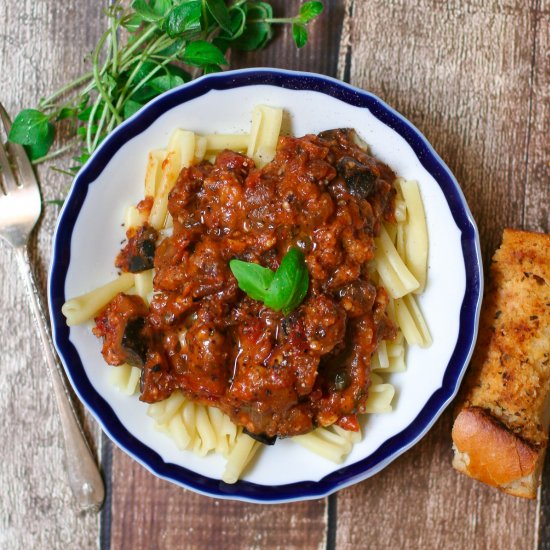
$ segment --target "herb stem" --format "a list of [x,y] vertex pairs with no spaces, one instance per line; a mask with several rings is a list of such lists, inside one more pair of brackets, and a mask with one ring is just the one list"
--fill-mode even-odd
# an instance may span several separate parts
[[116,109],[103,85],[101,78],[99,67],[99,56],[105,42],[110,33],[106,31],[100,39],[94,53],[93,62],[93,68],[95,84],[98,92],[115,117],[118,123],[123,122],[120,113]]
[[247,21],[247,23],[258,23],[279,24],[290,24],[295,22],[295,18],[261,18],[259,19],[252,19]]
[[78,142],[75,140],[56,150],[41,157],[32,160],[32,165],[36,165],[41,163],[55,158],[63,154],[73,148]]
[[70,90],[76,87],[93,78],[93,72],[88,72],[75,79],[62,87],[54,93],[49,96],[41,101],[39,105],[42,106],[48,106],[52,102],[59,97],[63,95]]

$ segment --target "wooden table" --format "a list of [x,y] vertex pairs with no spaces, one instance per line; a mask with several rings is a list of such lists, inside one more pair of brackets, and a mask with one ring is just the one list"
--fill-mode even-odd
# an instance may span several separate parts
[[[547,460],[545,483],[536,503],[509,497],[455,473],[450,466],[450,412],[446,412],[420,443],[375,477],[322,500],[271,506],[216,500],[194,494],[154,477],[110,443],[83,412],[87,428],[100,458],[109,493],[101,515],[76,513],[65,477],[59,423],[37,340],[11,251],[0,242],[1,328],[3,351],[0,356],[1,466],[0,471],[0,549],[103,548],[161,549],[336,548],[340,550],[365,548],[550,549],[550,468]],[[326,0],[326,13],[313,25],[311,44],[297,52],[286,29],[262,52],[232,57],[232,67],[261,65],[315,71],[340,78],[375,93],[410,119],[428,138],[459,180],[478,224],[486,266],[505,226],[549,232],[550,208],[550,0]],[[0,99],[11,113],[36,104],[38,98],[80,73],[85,66],[85,54],[91,50],[105,25],[101,2],[30,0],[3,0],[0,4]],[[32,240],[32,258],[44,292],[57,206],[46,206],[41,222]],[[44,165],[38,169],[45,200],[65,194],[69,181]],[[273,1],[278,14],[294,14],[299,1]]]

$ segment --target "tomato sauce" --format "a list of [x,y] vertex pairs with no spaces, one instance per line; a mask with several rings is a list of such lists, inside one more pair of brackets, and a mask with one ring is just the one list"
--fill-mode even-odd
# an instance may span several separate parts
[[[281,136],[274,161],[257,170],[250,158],[228,150],[219,154],[214,165],[206,162],[182,170],[169,198],[169,211],[173,219],[173,234],[157,240],[153,252],[150,245],[156,234],[146,227],[132,232],[116,263],[124,270],[150,264],[154,252],[154,296],[148,310],[140,298],[116,298],[96,319],[95,335],[104,339],[103,354],[109,364],[131,363],[142,367],[141,400],[151,403],[164,399],[177,389],[198,402],[218,407],[254,436],[286,437],[336,423],[353,430],[357,427],[356,414],[363,412],[369,387],[371,357],[380,340],[394,338],[396,329],[386,315],[388,297],[384,289],[374,285],[369,276],[369,263],[375,252],[374,237],[378,235],[382,221],[393,221],[395,173],[357,145],[354,130],[338,129],[298,138]],[[310,282],[304,302],[286,317],[242,293],[228,265],[235,258],[276,270],[290,247],[298,247],[305,256]]]

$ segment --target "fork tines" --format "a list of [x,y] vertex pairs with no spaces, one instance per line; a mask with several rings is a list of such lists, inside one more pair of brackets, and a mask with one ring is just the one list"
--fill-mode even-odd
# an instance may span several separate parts
[[11,121],[6,111],[0,102],[0,117],[5,135],[6,145],[2,145],[1,132],[0,135],[0,189],[6,194],[13,190],[19,186],[36,185],[36,179],[30,162],[23,146],[7,141],[11,127]]

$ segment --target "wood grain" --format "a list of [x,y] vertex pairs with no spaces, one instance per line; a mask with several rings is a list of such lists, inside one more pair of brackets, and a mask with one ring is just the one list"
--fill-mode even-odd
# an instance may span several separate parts
[[214,499],[196,494],[155,477],[116,448],[113,459],[113,486],[111,548],[154,549],[178,547],[183,543],[185,550],[197,550],[206,548],[230,550],[251,549],[286,549],[290,548],[319,549],[325,548],[326,500],[320,500],[278,505],[258,505],[240,502]]
[[[340,75],[349,74],[352,83],[375,93],[410,119],[424,133],[456,175],[479,226],[483,254],[487,261],[498,244],[504,226],[547,229],[548,179],[541,167],[541,159],[548,158],[547,138],[542,129],[544,115],[548,123],[548,67],[534,62],[533,44],[538,44],[539,56],[547,56],[548,46],[540,34],[547,14],[543,16],[537,2],[443,2],[428,0],[382,2],[375,0],[364,2],[348,0],[343,43],[351,47],[351,56],[341,58]],[[367,543],[378,548],[533,548],[537,541],[537,504],[506,496],[452,471],[450,441],[451,413],[447,411],[422,442],[376,477],[338,494],[338,526],[336,537],[338,549],[357,548]]]
[[[0,416],[2,423],[0,434],[2,441],[0,479],[0,549],[15,549],[94,548],[98,535],[98,516],[93,514],[81,515],[75,508],[66,477],[61,429],[42,353],[12,253],[4,242],[0,242],[1,315],[0,320],[3,348],[0,358]],[[101,5],[94,3],[58,3],[45,0],[7,0],[0,3],[0,100],[13,116],[22,108],[34,106],[41,96],[63,84],[82,69],[84,52],[96,42],[102,24]],[[47,268],[50,258],[53,229],[57,215],[57,206],[45,206],[39,229],[33,234],[31,252],[41,289],[45,293]],[[64,195],[70,181],[43,166],[39,171],[44,199],[51,199]],[[97,427],[92,423],[91,432],[98,433]],[[75,29],[78,29],[78,40],[75,45]]]

